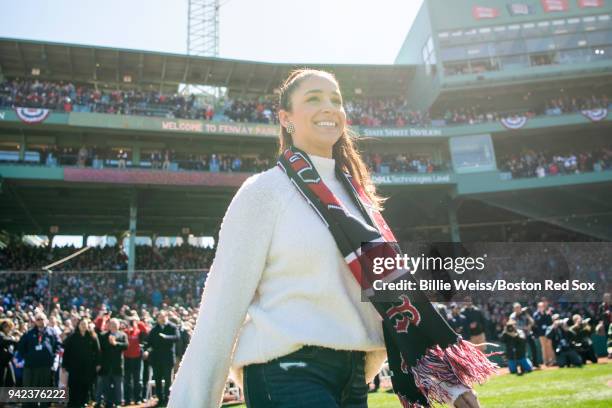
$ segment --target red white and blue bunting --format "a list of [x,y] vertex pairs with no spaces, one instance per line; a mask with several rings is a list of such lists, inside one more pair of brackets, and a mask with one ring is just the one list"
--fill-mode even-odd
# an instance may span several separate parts
[[15,108],[16,114],[21,121],[28,124],[34,124],[41,123],[48,117],[50,113],[50,109],[34,108],[28,108],[18,107]]
[[597,108],[599,109],[582,110],[581,113],[586,117],[593,122],[598,122],[604,120],[607,116],[609,111],[605,108]]
[[507,117],[500,120],[501,124],[508,129],[509,129],[513,130],[522,128],[526,124],[528,119],[527,116],[513,116],[511,117]]

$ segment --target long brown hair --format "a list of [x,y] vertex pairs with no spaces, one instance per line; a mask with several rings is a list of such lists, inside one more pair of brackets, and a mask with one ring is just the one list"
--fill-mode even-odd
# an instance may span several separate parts
[[[385,199],[377,194],[376,188],[371,179],[369,171],[355,145],[358,135],[349,128],[345,128],[339,140],[333,145],[332,152],[332,156],[341,169],[348,172],[361,186],[377,210],[382,210],[382,205]],[[292,108],[291,103],[291,96],[303,81],[308,78],[314,76],[321,76],[326,77],[338,84],[337,80],[333,74],[323,70],[307,69],[297,69],[292,71],[280,88],[279,108],[291,112]],[[279,155],[283,153],[287,148],[293,144],[292,136],[287,132],[286,128],[281,125],[279,140]]]

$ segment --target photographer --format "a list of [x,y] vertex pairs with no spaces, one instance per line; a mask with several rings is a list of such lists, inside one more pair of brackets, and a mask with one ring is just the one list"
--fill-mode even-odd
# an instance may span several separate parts
[[552,315],[553,324],[547,331],[546,336],[552,340],[553,348],[555,352],[558,367],[574,365],[578,367],[582,366],[582,361],[580,356],[572,346],[572,342],[575,336],[569,329],[567,323],[568,318],[560,320],[558,315]]
[[508,317],[512,320],[516,322],[516,326],[518,330],[522,330],[524,332],[526,341],[529,347],[532,360],[536,368],[540,367],[539,359],[534,337],[532,332],[532,328],[534,324],[534,320],[529,314],[526,308],[522,308],[520,303],[516,302],[513,306],[514,312]]
[[[517,328],[515,320],[509,320],[506,325],[500,339],[506,344],[506,356],[508,360],[508,367],[511,373],[521,375],[527,372],[531,372],[533,368],[531,361],[526,356],[526,335],[523,330]],[[519,366],[521,370],[518,370]]]
[[575,314],[572,318],[574,324],[569,330],[573,333],[574,337],[573,344],[585,365],[587,360],[589,360],[594,363],[597,363],[597,358],[591,337],[592,329],[589,323],[591,319],[586,319],[582,320],[582,318],[579,314]]

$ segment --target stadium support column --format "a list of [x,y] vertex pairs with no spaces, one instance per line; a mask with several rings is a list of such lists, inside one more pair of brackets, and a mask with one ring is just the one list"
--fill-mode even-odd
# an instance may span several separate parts
[[460,242],[460,235],[459,226],[457,218],[457,211],[459,207],[459,201],[455,198],[449,202],[448,209],[448,218],[450,229],[450,242]]
[[132,148],[132,165],[135,166],[140,167],[141,155],[141,150],[140,145],[134,145]]
[[19,147],[19,161],[23,163],[25,159],[26,147],[26,142],[27,144],[26,138],[22,130]]
[[136,236],[137,220],[137,210],[138,196],[135,190],[132,194],[130,202],[130,211],[129,228],[128,251],[128,280],[132,279],[135,269],[136,253],[135,240]]

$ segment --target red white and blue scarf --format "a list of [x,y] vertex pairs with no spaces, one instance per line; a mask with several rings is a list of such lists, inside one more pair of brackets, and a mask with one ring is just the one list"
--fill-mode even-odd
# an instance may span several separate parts
[[490,362],[485,354],[455,333],[422,292],[418,290],[401,293],[391,301],[379,301],[371,298],[373,281],[379,279],[392,282],[401,279],[415,279],[403,270],[389,269],[378,275],[372,272],[373,259],[377,257],[394,257],[402,253],[391,230],[380,213],[374,207],[360,184],[336,165],[336,175],[346,189],[364,218],[365,223],[350,214],[345,207],[323,182],[311,160],[305,152],[291,145],[279,158],[277,163],[328,228],[331,233],[351,272],[382,318],[384,335],[393,388],[404,408],[413,408],[448,402],[451,398],[443,384],[471,386],[475,383],[482,383],[495,371],[496,365]]

